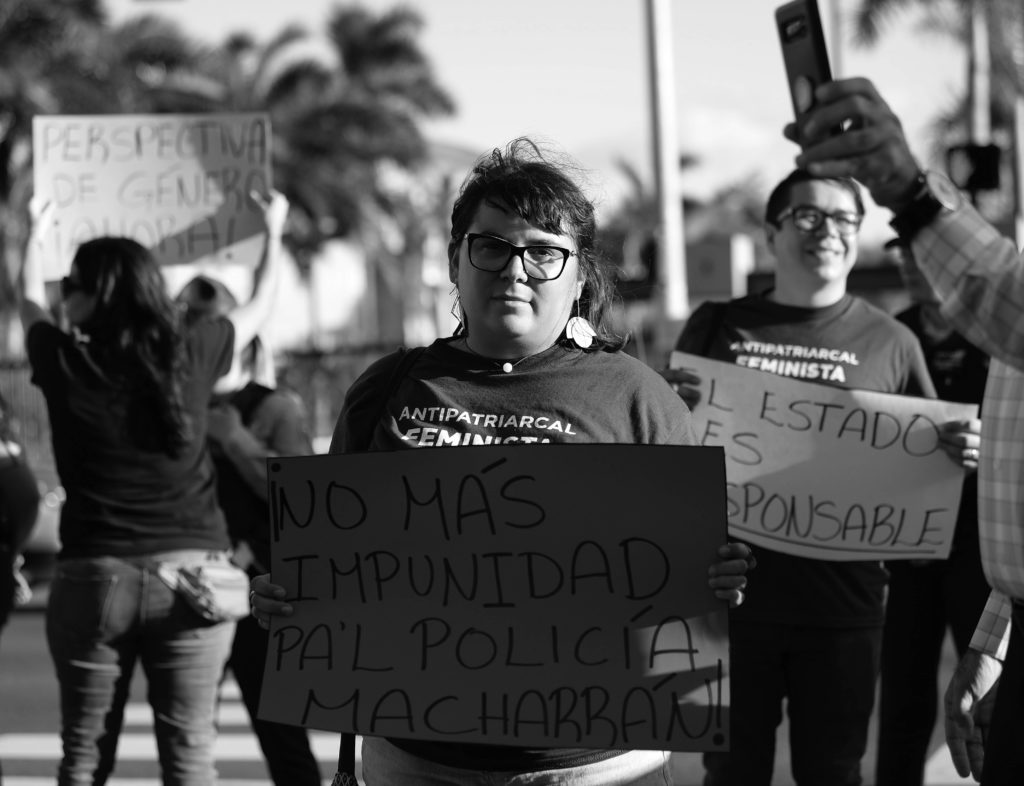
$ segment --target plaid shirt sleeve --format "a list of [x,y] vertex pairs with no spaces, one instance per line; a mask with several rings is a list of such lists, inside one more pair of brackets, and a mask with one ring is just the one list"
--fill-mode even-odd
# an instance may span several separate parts
[[1002,235],[966,203],[955,212],[943,213],[916,234],[912,242],[912,250],[922,270],[943,301],[942,311],[969,341],[1008,365],[1024,371],[1024,261],[1011,240]]
[[980,618],[970,644],[970,648],[992,656],[1002,662],[1005,658],[1008,646],[1012,608],[1009,598],[994,589],[990,594]]

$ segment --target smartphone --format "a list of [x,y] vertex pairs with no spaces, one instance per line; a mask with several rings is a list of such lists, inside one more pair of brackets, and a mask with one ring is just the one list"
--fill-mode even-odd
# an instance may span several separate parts
[[[794,0],[776,8],[775,17],[795,118],[798,123],[803,115],[813,106],[815,87],[832,80],[827,48],[818,7],[816,0]],[[832,133],[841,133],[843,128],[837,127]]]

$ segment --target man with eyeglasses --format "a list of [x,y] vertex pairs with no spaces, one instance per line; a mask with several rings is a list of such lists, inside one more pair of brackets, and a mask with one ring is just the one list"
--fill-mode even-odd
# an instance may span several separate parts
[[[730,612],[731,752],[705,754],[706,785],[767,786],[772,780],[776,734],[785,701],[788,711],[793,775],[799,784],[859,784],[879,665],[887,574],[880,562],[829,562],[759,549],[748,602]],[[768,199],[765,215],[766,243],[776,262],[774,289],[721,303],[705,303],[693,312],[677,342],[676,350],[830,386],[932,397],[936,396],[919,342],[907,327],[847,290],[847,278],[855,262],[864,207],[858,184],[849,178],[819,178],[797,169],[777,185]],[[698,406],[694,375],[671,369],[663,373],[691,406]]]

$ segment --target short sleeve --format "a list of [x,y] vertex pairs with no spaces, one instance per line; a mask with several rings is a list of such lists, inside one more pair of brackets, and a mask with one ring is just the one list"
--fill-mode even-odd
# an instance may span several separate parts
[[693,355],[706,356],[720,324],[723,311],[728,304],[706,301],[699,306],[691,315],[687,321],[675,345],[675,350]]
[[25,339],[26,351],[32,371],[31,382],[40,387],[44,387],[48,384],[53,382],[56,373],[57,355],[62,341],[72,341],[68,335],[51,323],[44,320],[40,320],[31,325]]
[[364,451],[368,449],[385,402],[386,388],[403,357],[405,351],[397,351],[374,362],[354,382],[347,393],[332,437],[329,453],[340,454]]
[[212,320],[202,319],[197,321],[188,328],[187,344],[193,372],[202,380],[210,384],[230,370],[233,361],[234,327],[226,317]]

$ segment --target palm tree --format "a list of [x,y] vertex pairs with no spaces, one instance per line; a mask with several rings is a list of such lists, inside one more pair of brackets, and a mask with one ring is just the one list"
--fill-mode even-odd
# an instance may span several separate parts
[[25,233],[24,221],[16,207],[24,199],[30,162],[32,117],[39,112],[56,111],[60,106],[60,87],[65,81],[74,79],[83,63],[78,56],[80,42],[95,38],[104,21],[100,0],[6,0],[0,6],[0,228],[0,307],[7,307],[13,302],[15,294],[13,283],[20,255],[7,253],[9,249],[17,249]]
[[[384,167],[408,173],[425,159],[427,147],[418,124],[425,117],[451,112],[454,104],[435,78],[417,39],[423,20],[408,8],[373,14],[359,7],[335,6],[325,26],[337,63],[287,57],[293,44],[309,38],[298,26],[289,26],[262,45],[240,33],[213,47],[196,44],[174,23],[150,14],[110,28],[98,0],[5,0],[0,6],[0,218],[13,239],[24,240],[24,204],[30,191],[31,117],[38,113],[110,113],[267,111],[273,124],[273,182],[295,205],[289,241],[302,270],[328,237],[355,236],[374,253],[386,283],[406,280],[401,265],[416,264],[417,233],[412,231],[424,207],[405,190],[385,186]],[[390,221],[407,243],[386,243],[381,225]],[[0,302],[11,302],[13,292],[9,275],[0,275]]]
[[[309,38],[300,26],[289,26],[262,45],[246,35],[235,34],[197,63],[199,72],[224,86],[223,94],[210,105],[222,111],[267,111],[273,128],[273,181],[294,205],[291,246],[302,271],[307,274],[312,257],[329,237],[356,237],[375,264],[382,292],[396,301],[378,311],[400,318],[392,327],[390,338],[402,340],[401,319],[405,282],[417,280],[422,242],[418,228],[430,208],[410,194],[412,179],[396,190],[394,173],[410,173],[426,159],[427,146],[419,125],[422,118],[453,112],[454,102],[435,80],[428,60],[416,40],[423,21],[412,9],[400,8],[375,15],[359,7],[336,6],[329,15],[325,32],[337,62],[289,57],[293,47]],[[393,239],[396,233],[402,239],[397,248]]]
[[45,113],[88,114],[194,111],[200,97],[211,89],[209,84],[170,88],[176,74],[189,73],[189,65],[201,52],[176,25],[154,16],[141,17],[114,28],[108,26],[99,0],[7,0],[0,10],[0,218],[7,234],[1,252],[6,262],[0,281],[0,303],[9,304],[13,298],[13,278],[27,231],[25,208],[31,189],[31,139],[32,117]]
[[[1019,0],[956,0],[952,7],[936,0],[862,0],[855,13],[855,42],[869,46],[877,42],[889,20],[912,5],[926,9],[925,24],[928,28],[946,33],[963,42],[965,47],[971,47],[973,21],[975,9],[979,3],[985,19],[991,70],[989,103],[992,128],[996,135],[1011,139],[1014,125],[1016,114],[1021,116],[1024,93],[1024,11]],[[940,157],[952,142],[973,141],[971,123],[973,97],[969,88],[937,113],[933,124],[935,141],[930,154]],[[1004,213],[1012,200],[1004,200],[1002,205],[996,198],[989,213]],[[993,216],[996,221],[1005,220],[1007,215]]]

